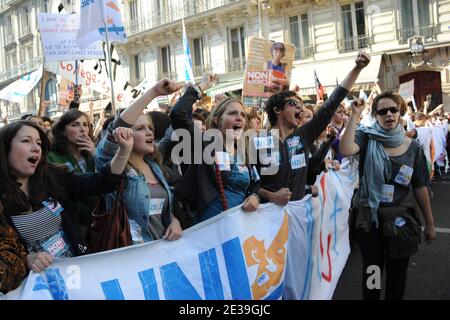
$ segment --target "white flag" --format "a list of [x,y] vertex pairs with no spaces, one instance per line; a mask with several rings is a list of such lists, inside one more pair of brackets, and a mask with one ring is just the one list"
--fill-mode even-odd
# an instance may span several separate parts
[[0,91],[0,99],[6,100],[17,103],[21,103],[23,100],[36,85],[38,83],[42,76],[43,71],[42,67],[29,74],[25,75],[11,84],[7,86],[7,87]]
[[187,82],[191,82],[195,85],[195,80],[193,75],[192,62],[190,51],[189,42],[187,37],[186,30],[184,22],[184,19],[182,19],[183,42],[184,65],[185,67],[185,81]]
[[81,23],[77,35],[77,43],[80,49],[83,49],[95,42],[100,40],[104,41],[106,38],[106,31],[103,17],[105,17],[107,24],[109,40],[111,41],[126,42],[126,37],[125,30],[117,0],[92,0],[88,1],[81,1],[80,18]]

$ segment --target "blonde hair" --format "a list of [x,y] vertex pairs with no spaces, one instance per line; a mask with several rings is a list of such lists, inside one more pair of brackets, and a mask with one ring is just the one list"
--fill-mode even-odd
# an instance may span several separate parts
[[[219,121],[222,116],[225,112],[227,108],[230,104],[235,102],[241,105],[244,110],[246,109],[240,100],[236,98],[228,98],[220,103],[219,105],[212,110],[207,120],[207,124],[208,128],[215,129],[219,129],[219,127],[215,120]],[[245,121],[245,128],[242,129],[246,130],[248,127],[248,121]]]

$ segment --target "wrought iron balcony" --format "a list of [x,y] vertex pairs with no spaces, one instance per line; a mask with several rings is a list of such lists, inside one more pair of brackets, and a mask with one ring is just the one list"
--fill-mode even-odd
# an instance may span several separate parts
[[226,61],[226,68],[227,72],[231,72],[245,69],[246,61],[244,57],[240,57],[242,58],[236,58]]
[[373,36],[363,35],[362,36],[347,38],[343,38],[339,40],[339,48],[340,52],[344,52],[353,51],[361,49],[370,47],[370,46],[373,42]]
[[24,26],[23,28],[22,26],[20,37],[21,35],[21,39],[22,38],[30,34],[31,32],[31,27],[29,26]]
[[175,71],[172,71],[168,72],[164,72],[158,73],[158,79],[166,78],[175,79],[176,81],[177,77],[177,73]]
[[14,34],[10,33],[12,34],[7,34],[6,37],[5,45],[7,46],[15,42],[15,39]]
[[244,2],[244,0],[187,0],[179,2],[173,6],[166,6],[148,16],[140,16],[125,23],[127,35],[130,36],[177,20],[204,12],[233,3]]
[[212,71],[212,70],[211,66],[207,65],[198,65],[193,67],[193,71],[194,77],[200,77],[204,75],[206,73],[211,73]]
[[27,62],[14,67],[11,69],[0,73],[0,83],[16,77],[24,75],[33,71],[41,67],[42,67],[43,62],[43,58],[41,57],[37,57]]
[[439,25],[437,24],[432,24],[434,25],[423,26],[410,28],[400,29],[398,31],[398,37],[400,44],[404,44],[407,43],[409,37],[410,38],[416,36],[423,36],[426,41],[437,41],[437,36],[439,32]]
[[314,46],[300,46],[302,47],[297,47],[295,53],[295,58],[296,60],[305,59],[313,56],[315,50]]

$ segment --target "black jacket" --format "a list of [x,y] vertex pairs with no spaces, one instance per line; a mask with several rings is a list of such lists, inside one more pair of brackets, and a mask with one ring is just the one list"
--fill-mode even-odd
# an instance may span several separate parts
[[[183,173],[183,180],[175,186],[174,202],[180,201],[190,207],[196,214],[200,214],[204,212],[208,205],[219,193],[217,186],[215,175],[215,166],[212,164],[206,164],[202,159],[202,164],[192,164],[194,159],[190,159],[190,164],[182,163],[181,166]],[[192,120],[192,106],[198,98],[196,90],[190,86],[181,98],[177,102],[173,108],[170,116],[174,130],[179,129],[187,129],[191,137],[191,153],[194,157],[194,130],[199,130],[194,124]],[[245,197],[256,192],[259,187],[259,180],[254,177],[252,168],[248,165],[251,181]],[[224,188],[228,183],[231,171],[220,171]],[[205,149],[211,142],[202,142],[202,154]],[[198,131],[197,135],[202,135]]]
[[[123,175],[116,175],[111,173],[110,166],[106,165],[100,172],[79,174],[80,173],[69,173],[61,175],[58,180],[70,197],[69,199],[53,199],[60,202],[64,209],[61,213],[62,223],[62,228],[68,242],[76,256],[87,254],[90,252],[88,246],[82,235],[76,214],[73,210],[66,209],[65,204],[80,196],[93,195],[100,195],[116,191]],[[16,231],[19,234],[12,221],[7,208],[5,208],[5,214],[9,223]],[[26,247],[25,241],[20,239]]]
[[[265,174],[262,168],[270,166],[266,161],[261,161],[261,151],[259,151],[259,163],[258,167],[261,178],[261,187],[272,192],[276,192],[282,188],[289,188],[292,193],[291,201],[299,200],[303,198],[307,175],[307,168],[309,160],[307,156],[314,142],[326,128],[340,103],[344,99],[348,92],[345,88],[338,86],[322,107],[316,114],[313,119],[300,128],[295,129],[293,133],[286,138],[284,142],[279,141],[280,150],[279,151],[279,165],[276,174]],[[293,168],[292,162],[294,157],[303,157],[304,164]],[[263,153],[270,155],[277,150],[268,149]]]

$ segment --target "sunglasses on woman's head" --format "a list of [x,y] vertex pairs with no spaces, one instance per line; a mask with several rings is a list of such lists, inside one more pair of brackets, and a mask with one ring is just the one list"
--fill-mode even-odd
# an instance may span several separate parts
[[376,113],[381,116],[387,115],[388,111],[389,111],[393,114],[397,113],[398,111],[399,113],[399,108],[395,106],[391,106],[393,107],[383,108],[385,109],[376,110]]

